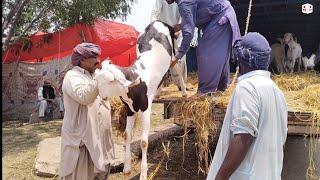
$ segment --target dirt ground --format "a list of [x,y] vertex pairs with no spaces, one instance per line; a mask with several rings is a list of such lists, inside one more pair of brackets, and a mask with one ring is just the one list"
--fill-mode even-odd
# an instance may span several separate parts
[[[60,118],[49,122],[37,124],[23,124],[20,122],[3,123],[2,150],[2,160],[3,164],[2,168],[3,176],[2,174],[3,179],[13,180],[20,179],[30,180],[47,179],[57,179],[57,177],[53,178],[48,178],[38,177],[34,175],[34,165],[37,152],[37,146],[42,139],[60,136],[62,121]],[[205,179],[205,175],[201,173],[198,173],[198,163],[196,143],[194,133],[191,132],[188,139],[185,144],[185,154],[183,157],[182,138],[180,137],[170,137],[158,143],[156,147],[148,150],[148,162],[149,168],[148,175],[149,177],[153,175],[153,179],[165,180],[180,180],[189,179],[196,180]],[[156,127],[160,124],[173,123],[172,119],[168,120],[163,119],[163,104],[154,104],[152,108],[152,116],[151,129]],[[110,175],[110,180],[127,179],[139,179],[140,163],[140,159],[136,157],[133,164],[133,168],[130,176],[125,178],[121,172],[115,172]],[[163,98],[180,97],[181,93],[177,92],[177,88],[171,84],[166,90],[167,96],[163,96]],[[188,80],[188,97],[196,92],[196,78],[192,76]],[[169,157],[164,153],[162,144],[168,145],[166,144],[170,141],[169,152]],[[289,177],[288,175],[291,168],[287,168],[288,170],[284,172],[284,177]],[[210,148],[211,152],[214,152],[214,141],[212,141]],[[140,129],[136,127],[134,134],[138,134]],[[306,162],[306,157],[302,157],[300,162]],[[293,152],[300,154],[306,154],[307,152]],[[294,149],[301,150],[302,146],[298,148],[291,148]],[[293,163],[288,164],[293,164],[297,165],[297,160]],[[137,122],[137,127],[139,127],[141,123]],[[117,137],[115,140],[121,139],[121,137]],[[304,175],[304,172],[296,172]],[[182,166],[183,158],[184,157],[184,163]],[[288,158],[292,160],[296,158]],[[291,155],[295,157],[298,155]]]
[[[37,146],[42,139],[56,137],[61,135],[62,119],[57,119],[48,122],[36,124],[25,124],[18,122],[3,123],[2,126],[3,133],[2,140],[2,160],[3,164],[2,169],[4,180],[19,179],[31,180],[46,179],[57,179],[57,177],[53,178],[45,178],[34,175],[34,165],[37,152]],[[205,179],[204,175],[200,173],[198,175],[196,148],[195,146],[194,135],[191,133],[185,147],[185,161],[183,167],[181,164],[183,158],[182,153],[182,137],[170,137],[163,142],[159,142],[155,148],[149,149],[148,158],[148,162],[149,168],[148,175],[154,174],[157,166],[160,167],[153,179]],[[151,129],[156,128],[156,126],[160,124],[173,123],[172,119],[168,120],[163,120],[163,104],[153,104],[152,119]],[[129,178],[130,179],[139,179],[140,159],[136,158],[134,161],[133,170]],[[162,143],[166,144],[170,141],[169,151],[170,151],[169,160],[166,156],[163,151]],[[124,178],[121,172],[112,173],[109,179],[113,180],[122,179]],[[135,131],[139,131],[139,124],[138,122]],[[161,166],[159,164],[163,158]]]
[[43,179],[45,178],[40,178],[34,175],[34,165],[37,152],[37,146],[40,141],[46,138],[56,137],[61,135],[61,130],[62,120],[55,120],[45,123],[23,125],[17,128],[17,123],[6,125],[8,124],[3,124],[2,145],[2,164],[3,162],[2,171],[3,175],[2,176],[3,179],[13,180],[20,179],[30,180],[35,179]]
[[[150,177],[153,173],[153,179],[166,180],[183,180],[187,179],[198,180],[202,180],[206,178],[204,174],[200,172],[198,174],[198,166],[197,162],[198,160],[194,133],[190,133],[188,137],[189,137],[185,144],[184,164],[182,165],[183,160],[182,137],[170,137],[162,142],[159,143],[158,146],[149,151],[148,156],[148,163],[149,167],[148,174],[150,180]],[[137,180],[139,179],[140,160],[135,162],[133,169],[128,179]],[[116,180],[124,178],[122,173],[115,173],[110,175],[110,180]],[[170,140],[169,153],[169,159],[163,151],[162,143],[164,143],[166,146]],[[159,165],[159,169],[157,171],[155,170]]]

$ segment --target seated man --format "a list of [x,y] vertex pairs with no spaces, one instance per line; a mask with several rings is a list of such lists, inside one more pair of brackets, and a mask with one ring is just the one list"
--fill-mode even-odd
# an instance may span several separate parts
[[47,79],[44,81],[44,85],[39,88],[38,90],[38,94],[39,112],[39,120],[40,122],[44,120],[45,113],[46,109],[47,111],[48,105],[51,105],[59,107],[59,112],[60,110],[61,117],[63,117],[63,106],[61,98],[61,96],[56,96],[56,92],[52,85],[50,80]]

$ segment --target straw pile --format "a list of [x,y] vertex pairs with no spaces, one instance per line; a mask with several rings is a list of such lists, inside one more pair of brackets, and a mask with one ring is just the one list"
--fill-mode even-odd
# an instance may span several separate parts
[[[225,92],[218,92],[214,94],[214,98],[205,96],[192,101],[187,101],[182,103],[181,110],[183,119],[182,123],[186,132],[188,121],[192,121],[196,129],[197,142],[199,149],[199,171],[207,174],[208,166],[207,161],[209,156],[208,139],[210,134],[214,134],[217,130],[213,122],[213,113],[212,109],[215,107],[227,108],[226,107],[236,86],[236,79],[237,75],[234,75],[233,81],[229,87]],[[319,74],[314,73],[297,74],[291,74],[277,75],[272,77],[275,82],[284,93],[290,109],[307,112],[312,112],[312,127],[317,127],[317,132],[319,132],[320,122],[320,78]],[[310,151],[309,153],[310,157],[310,166],[308,171],[309,177],[315,176],[316,168],[312,160],[315,155],[314,153],[317,145],[315,138],[319,138],[319,136],[313,134],[311,138],[313,139],[313,143],[311,143],[309,147]]]
[[[316,159],[316,155],[317,151],[319,145],[320,111],[320,75],[312,73],[308,73],[300,76],[295,75],[291,77],[276,77],[276,82],[278,82],[278,86],[282,89],[291,91],[292,95],[287,100],[289,105],[294,106],[295,109],[302,111],[308,111],[312,113],[310,131],[311,133],[311,128],[316,129],[316,133],[310,135],[310,143],[308,144],[309,148],[308,154],[309,156],[309,166],[307,170],[306,179],[311,180],[320,178],[320,169],[319,165],[315,164],[314,159]],[[282,82],[286,81],[283,79],[287,79],[291,86]]]
[[[182,117],[183,119],[187,119],[193,122],[196,128],[196,138],[199,151],[198,156],[199,159],[198,164],[198,170],[202,172],[202,173],[206,173],[208,172],[209,164],[208,165],[209,159],[210,151],[208,147],[209,143],[209,136],[215,134],[217,129],[216,124],[212,123],[212,119],[211,119],[213,111],[211,110],[213,109],[212,104],[213,106],[212,98],[205,98],[204,100],[196,101],[191,101],[183,103],[181,107]],[[187,125],[188,121],[182,121],[182,124],[186,134],[187,132]]]
[[214,121],[213,117],[213,108],[217,105],[221,106],[225,106],[228,102],[231,95],[235,87],[235,84],[237,75],[236,73],[233,77],[232,83],[226,91],[214,94],[215,98],[210,97],[205,95],[190,101],[183,102],[181,106],[182,118],[183,119],[182,124],[186,133],[187,131],[188,121],[191,121],[195,126],[197,143],[199,151],[198,156],[199,159],[198,164],[198,171],[204,173],[208,173],[209,167],[209,156],[211,155],[209,147],[208,148],[209,142],[209,137],[216,134],[217,130],[216,125],[212,122]]
[[[200,172],[204,173],[208,172],[209,165],[208,165],[210,153],[208,146],[208,140],[210,135],[214,135],[217,131],[217,128],[213,122],[213,108],[218,106],[224,108],[226,107],[235,88],[237,75],[233,75],[233,80],[228,89],[224,92],[219,92],[214,94],[214,97],[204,96],[194,100],[182,102],[181,109],[183,121],[182,121],[186,133],[188,121],[192,121],[196,128],[196,133],[197,143],[199,150],[199,155],[198,167]],[[279,88],[284,92],[289,108],[298,111],[311,112],[313,113],[312,120],[312,127],[317,127],[317,134],[319,134],[320,120],[320,75],[312,72],[308,73],[294,74],[273,75],[272,78]],[[311,138],[312,143],[309,146],[309,152],[310,160],[307,178],[311,179],[318,176],[315,174],[320,174],[314,164],[313,159],[315,155],[314,153],[319,143],[316,139],[320,137],[317,135],[313,134]],[[111,100],[113,116],[119,119],[125,119],[126,115],[125,112],[126,108],[118,97]],[[197,77],[195,73],[188,76],[187,87],[192,89],[188,93],[189,96],[195,93],[197,88]],[[166,89],[167,91],[165,95],[159,98],[181,97],[181,92],[177,91],[176,86],[171,84]],[[125,122],[123,127],[118,127],[124,130],[125,126]]]
[[316,72],[307,72],[309,73],[297,74],[287,74],[277,75],[273,75],[272,78],[281,90],[286,91],[297,91],[303,89],[308,86],[315,84],[319,84],[320,82],[320,75],[315,73]]
[[126,121],[127,113],[126,115],[127,109],[127,108],[123,102],[121,101],[119,97],[112,97],[110,100],[111,109],[111,113],[112,119],[118,122],[116,126],[117,133],[118,132],[124,132],[126,127]]

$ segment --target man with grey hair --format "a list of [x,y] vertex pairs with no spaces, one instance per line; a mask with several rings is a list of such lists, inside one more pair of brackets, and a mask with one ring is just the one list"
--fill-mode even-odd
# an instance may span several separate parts
[[111,137],[111,124],[110,105],[108,100],[102,100],[98,94],[97,82],[94,78],[94,73],[97,69],[99,64],[98,58],[101,53],[99,46],[91,43],[81,43],[76,46],[71,57],[73,68],[66,73],[62,86],[63,96],[65,108],[65,113],[61,133],[61,158],[60,175],[61,179],[72,180],[107,179],[110,171],[110,163],[114,155],[113,143]]
[[[158,20],[167,24],[175,29],[179,29],[180,20],[181,18],[179,13],[178,6],[175,4],[169,4],[166,2],[162,0],[155,0],[155,3],[151,12],[151,22]],[[176,66],[170,68],[169,73],[170,71],[171,78],[174,84],[182,91],[182,94],[185,98],[187,95],[187,91],[186,93],[187,87],[186,88],[187,78],[187,71],[186,56],[183,56]],[[177,45],[180,46],[182,39],[182,35],[180,31],[175,33],[178,37],[177,41]]]
[[48,110],[49,106],[54,106],[58,108],[62,119],[63,117],[64,110],[62,100],[60,94],[54,86],[52,86],[51,82],[49,79],[45,79],[44,82],[43,86],[40,86],[37,92],[38,92],[38,105],[39,111],[38,109],[39,115],[39,121],[42,122],[44,121],[45,113]]

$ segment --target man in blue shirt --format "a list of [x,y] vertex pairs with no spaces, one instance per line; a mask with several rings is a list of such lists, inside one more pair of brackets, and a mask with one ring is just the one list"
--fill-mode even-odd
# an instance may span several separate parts
[[202,94],[218,91],[224,91],[227,87],[229,79],[229,61],[232,45],[236,39],[240,38],[240,33],[238,24],[234,10],[229,1],[225,0],[166,0],[168,4],[175,2],[177,3],[181,17],[181,28],[183,36],[182,42],[177,54],[172,60],[173,66],[177,60],[181,59],[182,56],[185,55],[189,47],[194,34],[195,26],[202,30],[203,36],[199,42],[197,51],[198,71],[198,77],[199,81],[197,94],[192,97],[197,97]]

